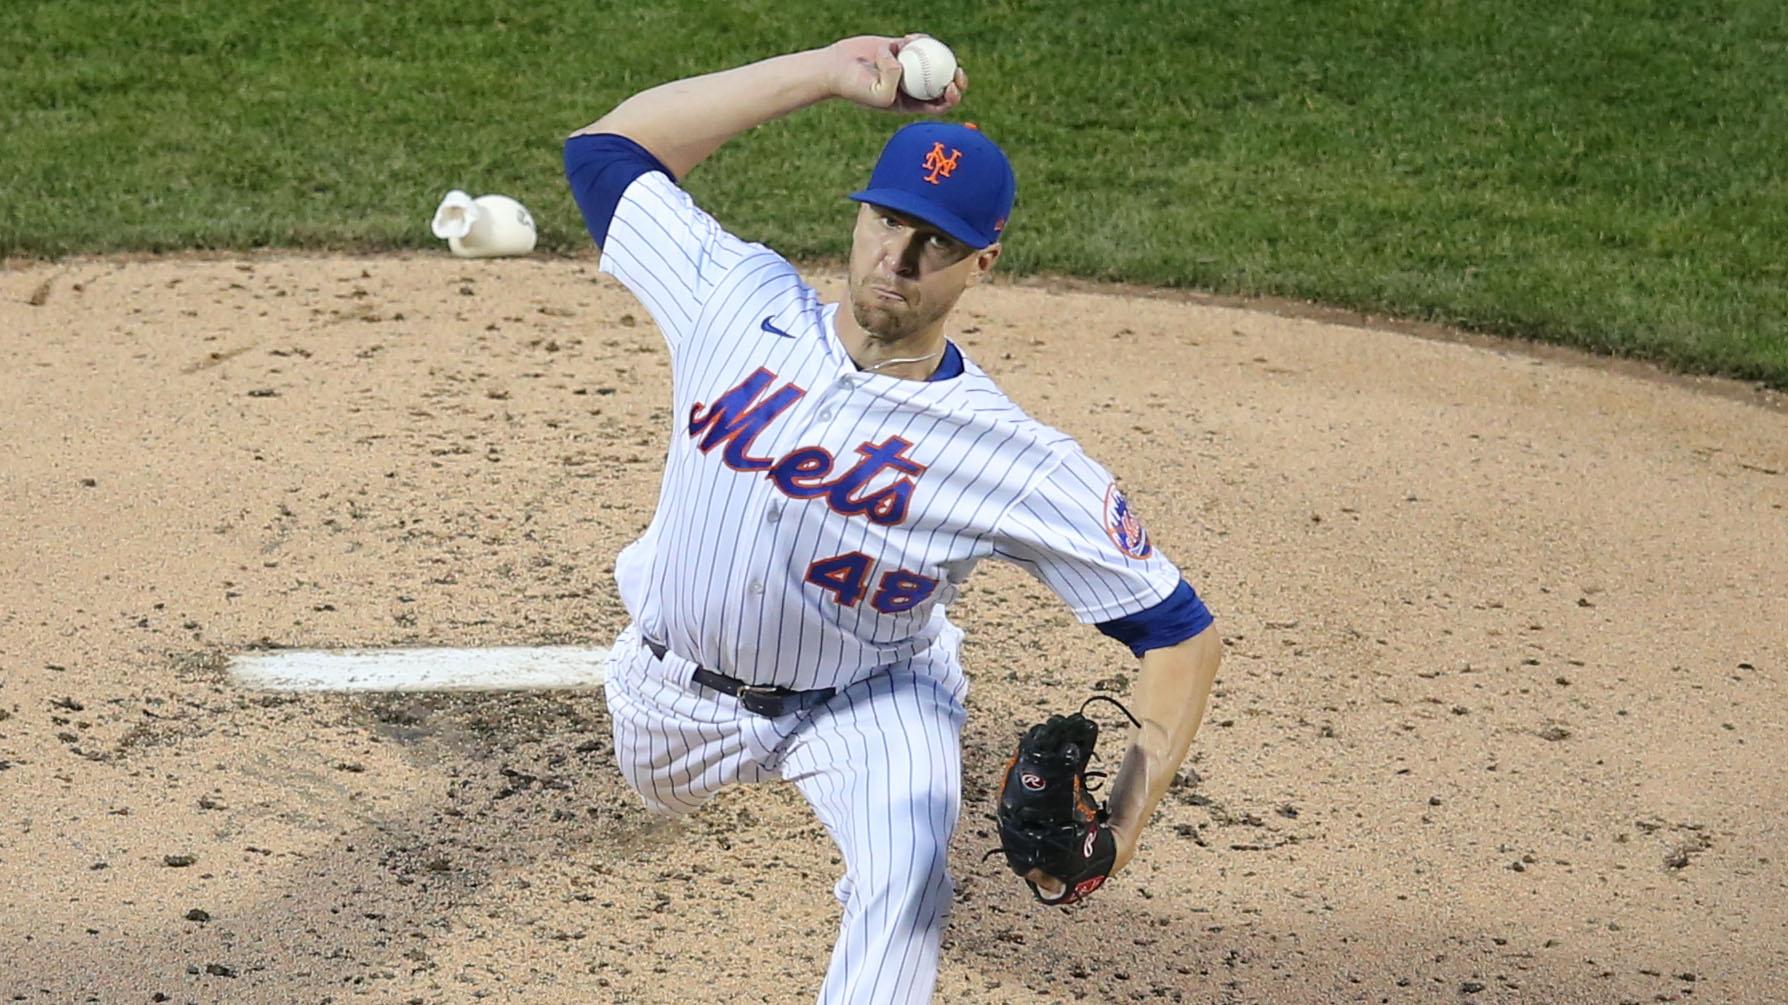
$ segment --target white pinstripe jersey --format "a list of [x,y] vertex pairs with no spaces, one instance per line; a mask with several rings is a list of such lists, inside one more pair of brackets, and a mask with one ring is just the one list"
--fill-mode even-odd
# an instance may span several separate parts
[[649,170],[627,185],[610,223],[599,266],[629,287],[653,316],[671,349],[674,405],[666,465],[655,515],[645,532],[616,561],[620,597],[643,633],[691,661],[749,682],[800,689],[842,686],[925,651],[944,629],[945,608],[978,561],[996,557],[1023,566],[1061,597],[1082,622],[1104,622],[1146,610],[1173,594],[1181,573],[1150,543],[1111,479],[1071,438],[1028,417],[970,360],[954,378],[921,382],[857,370],[832,325],[838,304],[824,304],[783,257],[725,232],[664,174]]

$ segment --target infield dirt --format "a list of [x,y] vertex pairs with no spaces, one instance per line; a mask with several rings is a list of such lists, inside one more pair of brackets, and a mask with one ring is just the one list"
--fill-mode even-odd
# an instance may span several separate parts
[[[612,766],[607,717],[598,692],[370,697],[247,694],[221,672],[228,653],[261,646],[608,644],[624,621],[610,579],[614,553],[648,522],[669,425],[667,355],[643,309],[587,259],[473,262],[424,257],[71,260],[0,271],[0,891],[0,996],[24,1002],[810,1002],[835,934],[837,854],[792,788],[737,789],[676,826],[648,821]],[[958,343],[1035,416],[1074,435],[1119,475],[1150,530],[1217,612],[1227,660],[1191,763],[1148,831],[1138,863],[1080,909],[1043,911],[998,861],[984,862],[992,787],[1017,724],[1130,688],[1135,663],[1019,572],[984,568],[957,607],[972,681],[963,817],[952,852],[960,890],[945,945],[939,1002],[1776,1002],[1788,1000],[1788,693],[1788,413],[1665,381],[1499,349],[1163,298],[1001,284],[972,291],[959,312]]]

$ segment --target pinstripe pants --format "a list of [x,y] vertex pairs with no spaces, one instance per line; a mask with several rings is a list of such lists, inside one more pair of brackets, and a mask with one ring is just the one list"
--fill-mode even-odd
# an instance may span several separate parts
[[823,1005],[881,1005],[930,1002],[936,979],[939,942],[954,890],[945,859],[960,807],[961,735],[967,686],[956,655],[961,633],[953,628],[927,654],[884,670],[809,710],[771,719],[743,710],[736,700],[690,682],[694,665],[673,654],[656,660],[629,625],[615,643],[605,687],[619,768],[652,811],[669,814],[690,813],[726,784],[783,778],[797,786],[840,849],[846,870],[834,890],[843,907],[841,929],[818,1000]]

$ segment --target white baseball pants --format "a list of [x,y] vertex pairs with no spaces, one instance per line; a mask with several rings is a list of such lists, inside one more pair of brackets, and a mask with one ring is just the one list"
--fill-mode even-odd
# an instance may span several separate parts
[[823,1005],[882,1005],[929,1002],[935,985],[940,937],[955,889],[945,859],[960,807],[961,743],[967,685],[957,656],[961,633],[953,627],[926,653],[860,682],[811,709],[771,719],[745,711],[735,699],[691,682],[694,665],[672,653],[660,661],[640,643],[636,627],[629,625],[615,642],[605,686],[619,768],[650,809],[667,815],[691,812],[727,784],[783,778],[796,784],[841,851],[846,870],[834,890],[844,909],[841,929],[818,1000]]

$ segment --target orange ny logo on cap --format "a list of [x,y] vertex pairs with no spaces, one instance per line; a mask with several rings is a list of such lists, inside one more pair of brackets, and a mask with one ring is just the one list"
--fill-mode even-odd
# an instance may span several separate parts
[[941,177],[949,177],[957,166],[961,156],[960,149],[952,148],[948,156],[944,155],[944,146],[941,141],[934,143],[920,167],[931,172],[923,178],[927,182],[936,185]]

